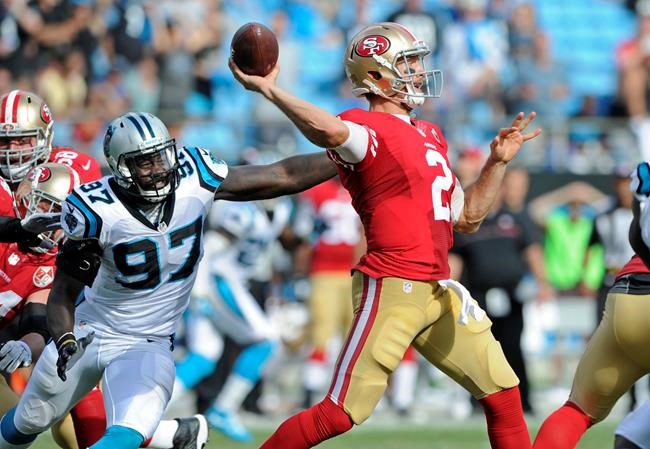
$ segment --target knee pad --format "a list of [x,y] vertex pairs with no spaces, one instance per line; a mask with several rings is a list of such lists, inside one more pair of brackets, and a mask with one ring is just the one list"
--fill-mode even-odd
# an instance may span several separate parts
[[186,389],[192,388],[202,380],[213,372],[216,367],[216,361],[193,352],[188,355],[184,361],[177,365],[176,370],[176,375]]
[[492,340],[487,346],[485,351],[486,363],[488,370],[489,379],[493,385],[487,385],[483,388],[489,388],[492,391],[483,391],[488,394],[504,389],[510,388],[519,384],[519,380],[508,362],[498,341]]
[[144,441],[144,437],[140,433],[133,429],[122,426],[115,425],[108,428],[100,440],[89,448],[92,449],[113,449],[117,448],[124,449],[138,449]]
[[238,357],[233,369],[236,374],[254,383],[258,381],[267,362],[273,353],[276,347],[276,343],[269,340],[266,340],[261,342],[253,344],[245,348]]
[[377,363],[391,372],[395,370],[403,358],[415,335],[415,330],[402,320],[393,318],[386,321],[378,334],[382,337],[377,339],[372,343],[371,353],[373,358]]

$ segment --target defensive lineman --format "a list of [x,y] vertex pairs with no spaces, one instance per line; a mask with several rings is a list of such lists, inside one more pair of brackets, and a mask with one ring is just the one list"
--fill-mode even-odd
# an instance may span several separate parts
[[28,448],[39,434],[65,413],[101,379],[107,408],[107,432],[91,449],[116,448],[135,449],[153,432],[170,397],[174,379],[172,352],[174,327],[187,304],[202,250],[201,239],[203,223],[210,209],[215,191],[219,189],[217,198],[240,199],[265,198],[298,192],[333,176],[335,172],[331,165],[317,155],[297,156],[266,166],[229,167],[213,159],[208,151],[194,147],[185,147],[179,151],[164,124],[152,114],[129,113],[115,119],[107,128],[103,149],[113,175],[79,187],[68,197],[63,207],[62,224],[68,238],[57,258],[57,272],[49,300],[48,315],[53,342],[47,346],[17,407],[4,416],[0,425],[0,448]]

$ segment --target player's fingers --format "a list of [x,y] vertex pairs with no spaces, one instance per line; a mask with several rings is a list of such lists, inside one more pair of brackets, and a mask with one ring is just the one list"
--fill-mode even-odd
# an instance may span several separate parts
[[530,140],[538,136],[542,133],[542,130],[539,128],[534,131],[535,132],[528,133],[523,135],[523,140],[526,141]]
[[533,111],[523,120],[522,120],[518,127],[521,130],[525,129],[530,122],[536,117],[536,113],[537,112]]
[[511,127],[519,127],[519,125],[524,116],[524,114],[523,112],[519,112],[515,117],[512,122]]

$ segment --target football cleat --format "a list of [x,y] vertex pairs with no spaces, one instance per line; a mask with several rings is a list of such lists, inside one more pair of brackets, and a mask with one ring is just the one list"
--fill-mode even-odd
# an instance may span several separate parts
[[179,426],[173,437],[173,449],[203,449],[208,440],[208,425],[206,419],[203,415],[198,414],[188,418],[176,418],[176,420],[179,424]]
[[253,436],[248,429],[244,426],[239,417],[236,413],[218,409],[212,405],[206,412],[206,416],[210,426],[217,430],[218,430],[231,439],[238,442],[250,442],[253,440]]

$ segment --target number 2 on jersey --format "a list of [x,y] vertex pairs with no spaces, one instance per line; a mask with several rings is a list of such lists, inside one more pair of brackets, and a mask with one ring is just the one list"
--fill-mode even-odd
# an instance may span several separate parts
[[444,174],[435,178],[432,184],[432,198],[433,204],[434,220],[450,221],[451,215],[450,207],[449,203],[445,204],[443,202],[443,192],[449,191],[453,184],[453,175],[444,157],[436,150],[429,148],[426,153],[425,157],[429,166],[437,166],[440,164]]

